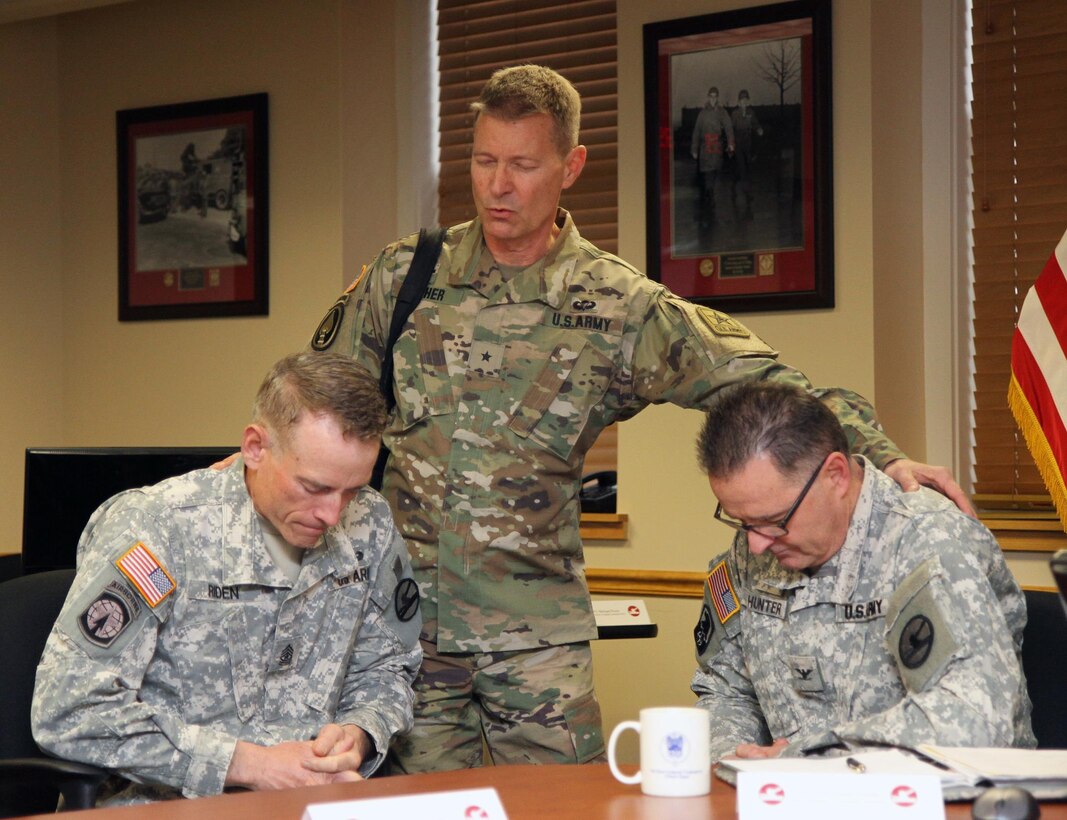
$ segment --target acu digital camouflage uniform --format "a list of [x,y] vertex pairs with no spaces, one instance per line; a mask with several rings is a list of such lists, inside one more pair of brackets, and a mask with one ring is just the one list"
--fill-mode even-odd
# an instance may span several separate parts
[[[382,439],[392,453],[382,488],[406,541],[423,598],[423,638],[441,653],[501,653],[580,644],[596,637],[579,534],[579,492],[584,455],[607,424],[630,417],[654,401],[701,408],[724,385],[750,378],[772,378],[811,388],[802,374],[775,361],[776,353],[731,317],[680,299],[621,260],[582,240],[568,213],[558,211],[560,233],[548,255],[525,269],[502,270],[485,247],[479,219],[450,228],[430,284],[394,347],[396,409]],[[377,377],[396,297],[412,259],[416,235],[387,247],[330,309],[311,340],[312,348],[349,354]],[[521,698],[538,717],[509,716],[510,721],[541,720],[567,732],[567,717],[537,708],[552,692],[588,692],[589,704],[571,709],[584,715],[569,731],[576,750],[569,759],[587,760],[603,752],[599,713],[588,671],[582,688],[570,690],[551,674],[536,678],[525,661],[522,673],[499,684],[503,688],[527,687]],[[882,465],[902,455],[873,422],[873,409],[853,393],[827,390],[825,398],[846,427],[851,443]],[[402,742],[416,748],[421,727],[440,722],[435,706],[419,711],[425,697],[460,688],[454,672],[439,674],[426,663],[416,685],[416,728]],[[429,768],[456,737],[447,735],[421,746]]]
[[991,532],[929,489],[906,493],[866,461],[863,482],[843,547],[811,576],[781,567],[769,550],[756,557],[749,552],[745,533],[739,533],[730,551],[712,560],[700,620],[695,630],[699,667],[691,685],[711,720],[713,761],[732,753],[741,742],[768,745],[779,737],[790,741],[783,754],[793,757],[845,743],[852,748],[881,744],[912,746],[922,742],[953,746],[1034,746],[1028,697],[1019,655],[1026,616],[1024,599]]
[[[266,745],[310,739],[325,723],[354,724],[366,730],[377,750],[359,770],[366,776],[378,767],[393,735],[410,727],[413,695],[410,686],[421,659],[417,593],[404,549],[384,501],[372,490],[361,491],[315,549],[306,551],[295,585],[279,571],[269,557],[238,460],[226,471],[202,470],[113,497],[93,514],[79,542],[79,570],[38,668],[32,715],[35,738],[42,748],[64,758],[95,764],[116,771],[109,804],[221,793],[237,740]],[[149,552],[146,569],[153,572],[154,588],[142,593],[133,578],[146,582],[122,557],[139,543]]]

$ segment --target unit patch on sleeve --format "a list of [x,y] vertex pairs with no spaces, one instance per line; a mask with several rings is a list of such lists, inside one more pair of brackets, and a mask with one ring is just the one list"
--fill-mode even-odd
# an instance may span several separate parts
[[177,588],[174,580],[146,546],[141,542],[137,542],[115,562],[116,567],[129,579],[147,603],[154,608],[173,592]]
[[108,591],[102,591],[78,618],[78,624],[84,636],[93,644],[100,647],[108,647],[125,631],[132,621],[130,608],[121,596]]
[[329,310],[318,325],[311,342],[311,347],[317,351],[325,351],[331,346],[341,325],[348,297],[347,291]]
[[725,314],[706,307],[698,307],[698,314],[713,333],[718,336],[733,336],[743,338],[749,338],[752,334],[745,326]]
[[698,658],[704,654],[708,647],[709,642],[714,632],[714,624],[708,607],[706,604],[702,606],[700,616],[698,623],[694,628],[694,637],[696,648]]
[[726,560],[724,559],[712,568],[707,577],[706,583],[710,591],[710,597],[720,623],[725,623],[732,617],[740,611],[740,605],[734,590],[734,586],[728,572]]
[[414,617],[418,610],[419,604],[419,589],[414,579],[404,578],[397,585],[394,592],[394,604],[396,615],[401,622],[408,622]]

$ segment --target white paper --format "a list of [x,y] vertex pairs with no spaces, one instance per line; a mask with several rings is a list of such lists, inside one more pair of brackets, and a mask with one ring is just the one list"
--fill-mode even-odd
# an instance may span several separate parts
[[[795,817],[818,817],[822,820],[899,820],[903,817],[913,820],[943,820],[945,814],[940,782],[936,775],[920,774],[824,773],[786,771],[782,770],[739,771],[737,778],[737,803],[739,820],[778,820]],[[774,763],[790,763],[794,759],[775,759]]]
[[422,820],[429,818],[440,820],[508,820],[495,788],[483,788],[377,798],[371,798],[307,805],[301,820]]
[[976,778],[983,778],[999,782],[1021,780],[1029,781],[1052,780],[1067,780],[1067,750],[1055,749],[989,748],[946,747],[922,744],[917,747],[918,751],[961,771],[971,774]]
[[592,600],[592,605],[595,621],[598,626],[614,626],[647,625],[652,623],[647,608],[643,599],[614,599],[610,600]]

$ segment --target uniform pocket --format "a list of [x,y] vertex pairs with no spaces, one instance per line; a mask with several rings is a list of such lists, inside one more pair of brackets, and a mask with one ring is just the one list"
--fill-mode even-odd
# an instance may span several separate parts
[[307,683],[306,704],[316,712],[332,715],[339,699],[354,641],[365,616],[364,605],[367,596],[359,594],[366,587],[350,585],[335,590],[330,597],[330,612],[324,619],[323,627],[315,644],[315,654],[306,677]]
[[575,702],[568,703],[563,712],[576,754],[576,762],[583,764],[604,756],[605,746],[603,737],[601,711],[595,696],[591,693],[578,698]]
[[178,683],[183,690],[183,710],[185,719],[191,723],[204,724],[217,720],[227,720],[235,710],[243,723],[249,721],[258,710],[258,695],[262,688],[263,672],[257,658],[251,657],[250,635],[243,610],[240,606],[221,606],[214,602],[193,602],[183,617],[183,624],[166,638],[165,651],[172,657]]
[[396,380],[397,410],[403,429],[407,429],[425,418],[453,412],[454,403],[441,330],[439,313],[431,310],[416,310],[412,316],[413,329],[406,330],[398,339],[393,349],[394,375]]
[[556,345],[521,400],[508,423],[509,429],[521,438],[531,440],[566,460],[582,435],[593,409],[602,399],[610,382],[612,367],[611,359],[583,340],[582,344],[576,348],[574,344]]

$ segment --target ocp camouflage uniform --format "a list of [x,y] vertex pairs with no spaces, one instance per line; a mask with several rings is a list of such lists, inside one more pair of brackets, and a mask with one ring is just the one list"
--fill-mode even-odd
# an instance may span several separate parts
[[[720,387],[748,378],[772,378],[811,388],[802,374],[775,361],[776,353],[729,316],[681,300],[619,259],[582,240],[569,215],[561,209],[556,220],[561,232],[548,255],[527,268],[502,270],[485,247],[479,220],[450,228],[434,276],[394,348],[396,409],[383,439],[392,453],[382,488],[408,546],[423,598],[424,650],[439,653],[432,664],[428,654],[416,686],[416,726],[398,749],[408,770],[476,765],[482,754],[477,719],[455,716],[471,703],[473,679],[486,663],[498,664],[497,690],[519,692],[503,710],[504,720],[515,729],[553,727],[561,738],[554,750],[518,737],[514,751],[491,745],[497,760],[585,761],[603,753],[599,711],[592,688],[587,641],[596,636],[579,533],[579,489],[585,453],[606,425],[633,415],[653,401],[701,408]],[[414,235],[387,247],[329,310],[312,339],[312,348],[347,353],[377,376],[397,293],[410,264],[416,240]],[[826,391],[825,400],[841,418],[853,443],[882,465],[901,455],[877,428],[870,405],[847,391]],[[553,652],[543,676],[521,654],[512,661],[500,653],[540,652],[549,647],[570,647],[571,659]]]
[[31,719],[37,743],[52,754],[113,769],[110,804],[221,793],[237,740],[266,745],[309,739],[326,723],[354,724],[366,730],[377,750],[359,769],[366,776],[379,766],[392,736],[410,727],[413,695],[410,686],[420,662],[418,599],[407,556],[384,501],[370,489],[361,491],[315,549],[305,553],[295,585],[270,560],[239,460],[225,471],[200,470],[111,498],[93,514],[78,544],[79,570],[39,665]]
[[843,548],[811,576],[781,567],[768,550],[757,557],[749,553],[745,533],[739,533],[730,551],[711,561],[701,616],[695,631],[699,666],[691,687],[710,714],[713,761],[732,753],[740,742],[767,745],[780,737],[790,741],[783,754],[795,756],[839,746],[940,744],[966,746],[1034,747],[1029,701],[1019,656],[1026,617],[1024,599],[991,532],[930,489],[906,493],[866,461],[862,488]]

